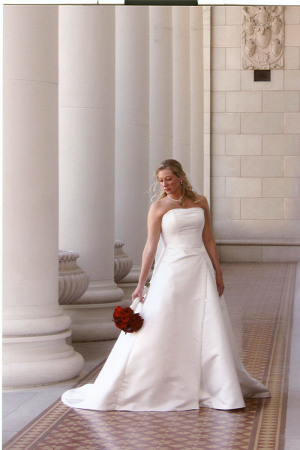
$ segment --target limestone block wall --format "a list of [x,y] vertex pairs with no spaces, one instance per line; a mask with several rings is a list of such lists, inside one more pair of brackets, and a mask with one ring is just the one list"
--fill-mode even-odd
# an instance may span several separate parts
[[222,260],[233,261],[239,260],[256,261],[300,260],[300,190],[299,186],[300,170],[300,6],[285,6],[285,37],[284,70],[271,70],[271,82],[254,82],[254,70],[241,70],[241,38],[242,6],[213,6],[212,10],[211,47],[212,60],[211,67],[211,111],[211,145],[212,163],[211,194],[213,225]]

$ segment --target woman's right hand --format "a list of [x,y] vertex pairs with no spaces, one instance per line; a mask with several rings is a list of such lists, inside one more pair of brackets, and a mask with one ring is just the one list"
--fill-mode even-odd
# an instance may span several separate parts
[[144,301],[143,295],[144,287],[145,286],[140,286],[138,285],[134,291],[132,295],[132,301],[136,300],[134,299],[138,297],[140,298],[140,302],[143,303]]
[[220,297],[223,294],[224,290],[224,284],[222,274],[221,272],[216,274],[216,279],[217,289]]

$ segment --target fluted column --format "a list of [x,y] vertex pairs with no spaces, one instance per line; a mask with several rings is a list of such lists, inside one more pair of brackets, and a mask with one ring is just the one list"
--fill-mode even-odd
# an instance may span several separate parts
[[181,162],[184,168],[188,170],[190,166],[190,7],[172,7],[173,23],[173,157]]
[[87,292],[73,305],[68,305],[64,307],[72,317],[73,340],[87,340],[110,339],[116,337],[118,332],[112,321],[113,308],[120,303],[123,292],[114,282],[114,167],[115,125],[114,121],[115,83],[115,8],[110,6],[60,6],[59,22],[60,78],[60,249],[77,251],[80,255],[79,264],[91,280]]
[[[140,269],[142,251],[146,240],[146,219],[149,206],[149,80],[149,8],[141,6],[135,7],[128,6],[124,7],[116,7],[116,135],[115,186],[116,190],[115,203],[115,238],[125,242],[127,255],[133,260],[133,268],[129,275],[125,278],[126,282],[136,284]],[[121,284],[122,288],[127,288]]]
[[64,314],[58,303],[58,122],[58,54],[57,41],[58,7],[45,6],[4,6],[4,132],[3,173],[4,188],[3,211],[3,375],[3,386],[24,386],[57,382],[77,376],[83,365],[83,358],[65,341],[70,335],[70,318]]
[[203,86],[204,104],[203,108],[204,114],[203,124],[204,138],[204,152],[203,161],[204,165],[203,170],[203,192],[210,203],[210,191],[211,179],[210,175],[211,171],[211,6],[203,6],[202,10],[203,18]]
[[171,158],[173,154],[173,72],[172,52],[173,54],[172,7],[156,6],[152,6],[149,11],[149,27],[150,53],[149,58],[150,62],[149,75],[150,102],[149,109],[150,113],[149,120],[150,131],[149,136],[149,160],[150,182],[151,182],[153,173],[158,163],[164,159]]
[[203,7],[197,7],[195,8],[190,8],[190,95],[190,176],[195,189],[200,193],[204,193],[204,98],[203,75]]

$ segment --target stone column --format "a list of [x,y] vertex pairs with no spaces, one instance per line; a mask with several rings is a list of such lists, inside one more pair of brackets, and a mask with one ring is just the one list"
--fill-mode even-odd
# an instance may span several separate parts
[[204,129],[203,125],[204,117],[204,102],[203,79],[203,7],[197,7],[195,8],[190,8],[190,175],[193,186],[199,193],[203,194],[204,180]]
[[152,175],[158,163],[164,159],[171,158],[173,153],[173,103],[172,99],[173,95],[172,88],[173,84],[172,79],[173,75],[172,70],[172,54],[173,50],[172,39],[172,7],[156,6],[152,6],[149,11],[150,64],[149,73],[150,104],[149,107],[150,114],[149,121],[150,130],[149,137],[149,166],[150,184],[152,181]]
[[112,321],[112,313],[124,293],[114,282],[114,146],[115,58],[115,8],[108,6],[60,6],[59,22],[60,40],[59,44],[60,54],[60,136],[60,249],[65,250],[74,250],[80,254],[79,264],[91,280],[87,292],[72,305],[63,306],[72,319],[73,339],[77,341],[87,340],[114,339],[119,333]]
[[185,170],[189,171],[190,163],[190,7],[172,7],[173,23],[173,157],[181,162]]
[[114,123],[115,81],[115,8],[110,6],[60,6],[59,23],[59,35],[60,123],[60,249],[77,251],[80,255],[79,264],[91,280],[87,292],[72,305],[63,306],[72,319],[73,339],[77,341],[88,340],[111,339],[116,337],[119,331],[112,322],[112,314],[115,307],[120,302],[123,292],[114,281],[114,142],[115,127]]
[[70,335],[70,318],[64,314],[58,303],[58,130],[57,124],[58,112],[57,33],[58,11],[57,6],[4,6],[4,141],[3,164],[4,195],[3,204],[3,382],[4,387],[24,386],[57,382],[77,376],[83,365],[83,358],[65,341]]
[[204,145],[203,158],[203,192],[210,204],[211,190],[210,191],[211,182],[211,107],[211,6],[203,6],[202,10],[203,20],[203,90],[204,101],[203,112],[204,117],[203,122],[203,133],[204,131],[203,140]]
[[125,284],[119,284],[125,291],[129,287],[130,294],[138,279],[142,253],[147,234],[146,221],[149,204],[149,103],[149,7],[119,6],[116,10],[116,127],[115,194],[115,238],[125,242],[127,255],[133,260],[133,267],[129,275],[125,279]]

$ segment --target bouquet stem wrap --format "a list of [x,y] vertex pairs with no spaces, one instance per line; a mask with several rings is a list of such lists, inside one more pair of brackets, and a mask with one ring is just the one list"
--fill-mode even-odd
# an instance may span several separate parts
[[136,298],[135,299],[130,306],[130,307],[134,312],[140,302],[140,298],[138,297]]

